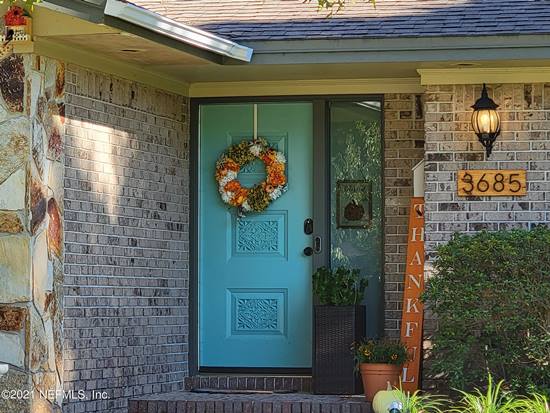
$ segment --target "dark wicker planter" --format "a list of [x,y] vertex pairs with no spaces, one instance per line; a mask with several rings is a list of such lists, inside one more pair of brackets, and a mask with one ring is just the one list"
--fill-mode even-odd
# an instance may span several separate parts
[[365,335],[365,306],[314,306],[314,337],[312,386],[314,394],[358,394],[362,392],[361,379],[354,371],[355,365],[350,347],[353,342],[362,339]]

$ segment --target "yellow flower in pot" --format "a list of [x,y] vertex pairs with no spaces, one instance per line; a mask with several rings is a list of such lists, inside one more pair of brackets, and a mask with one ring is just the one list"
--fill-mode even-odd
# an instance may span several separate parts
[[407,361],[409,357],[406,347],[399,341],[382,340],[378,341],[374,340],[364,340],[353,346],[353,350],[357,369],[361,374],[366,400],[372,402],[375,394],[387,388],[388,382],[392,386],[399,387],[400,381],[400,377],[403,365]]

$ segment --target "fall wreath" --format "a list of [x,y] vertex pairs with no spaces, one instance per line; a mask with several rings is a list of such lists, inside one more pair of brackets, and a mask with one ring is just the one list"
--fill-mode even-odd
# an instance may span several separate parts
[[[249,211],[260,212],[266,209],[270,203],[280,197],[286,190],[285,164],[286,160],[284,154],[271,147],[266,140],[260,138],[251,141],[245,140],[228,148],[217,161],[215,177],[218,184],[218,189],[222,199],[225,203],[238,208],[240,215]],[[266,171],[266,179],[258,184],[251,188],[243,187],[237,178],[239,171],[246,165],[255,160],[259,159],[264,163]]]

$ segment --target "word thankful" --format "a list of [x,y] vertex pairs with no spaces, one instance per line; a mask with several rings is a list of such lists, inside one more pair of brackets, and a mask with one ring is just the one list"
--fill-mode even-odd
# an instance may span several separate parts
[[424,310],[423,303],[419,300],[424,288],[424,198],[416,197],[411,200],[409,223],[409,232],[403,303],[401,331],[401,340],[407,347],[410,353],[410,361],[403,366],[402,379],[402,386],[404,391],[413,391],[418,389],[421,354],[423,316]]

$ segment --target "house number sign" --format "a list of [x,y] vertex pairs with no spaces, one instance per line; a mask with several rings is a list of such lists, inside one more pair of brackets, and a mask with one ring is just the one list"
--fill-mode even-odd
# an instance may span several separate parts
[[457,184],[459,196],[525,196],[527,191],[526,176],[526,170],[460,170],[458,173],[458,182]]

